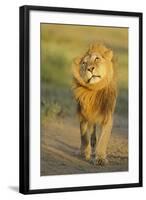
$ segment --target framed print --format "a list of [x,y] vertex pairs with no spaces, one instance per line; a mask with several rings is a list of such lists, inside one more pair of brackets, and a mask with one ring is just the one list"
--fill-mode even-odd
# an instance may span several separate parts
[[22,6],[20,9],[20,192],[24,194],[57,192],[134,187],[138,187],[142,186],[142,13],[130,12],[96,10],[67,8],[48,7],[34,6]]

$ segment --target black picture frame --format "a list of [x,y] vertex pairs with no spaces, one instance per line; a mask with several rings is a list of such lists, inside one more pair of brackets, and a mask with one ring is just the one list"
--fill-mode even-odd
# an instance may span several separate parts
[[[59,192],[76,191],[90,190],[109,189],[120,188],[141,187],[143,181],[142,170],[142,20],[143,18],[142,13],[134,12],[113,11],[101,10],[79,9],[71,8],[55,7],[33,6],[27,6],[29,5],[20,7],[20,19],[19,23],[20,31],[20,72],[20,121],[20,131],[19,138],[20,142],[19,149],[20,160],[19,165],[20,163],[19,185],[19,189],[20,193],[24,194],[45,193]],[[55,11],[58,12],[74,13],[95,14],[122,16],[139,17],[139,182],[137,183],[122,184],[110,185],[75,187],[62,188],[46,189],[39,189],[31,190],[29,186],[29,179],[30,175],[29,168],[29,162],[30,158],[29,153],[29,148],[30,150],[29,143],[30,138],[29,135],[30,120],[29,113],[30,107],[29,98],[30,90],[29,86],[30,81],[29,76],[30,72],[29,65],[30,58],[29,53],[29,44],[30,40],[29,35],[29,29],[30,11],[34,10],[49,12]]]

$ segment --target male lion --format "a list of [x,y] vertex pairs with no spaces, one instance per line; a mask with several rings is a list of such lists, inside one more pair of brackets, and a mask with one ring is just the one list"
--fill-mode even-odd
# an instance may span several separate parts
[[[85,54],[85,55],[79,58],[75,59],[73,67],[74,86],[73,89],[74,95],[77,102],[78,108],[77,110],[79,115],[80,123],[81,145],[81,153],[83,157],[87,160],[91,160],[91,153],[95,154],[95,163],[100,165],[107,164],[106,151],[111,132],[113,121],[113,114],[116,102],[117,93],[116,90],[116,75],[113,62],[113,51],[100,44],[94,44],[89,47],[89,50]],[[98,123],[98,130],[101,130],[100,133],[96,129]]]

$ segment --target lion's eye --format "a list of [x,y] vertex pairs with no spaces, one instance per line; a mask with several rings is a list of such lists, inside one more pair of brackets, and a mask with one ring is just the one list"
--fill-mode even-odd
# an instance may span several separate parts
[[86,66],[86,62],[83,61],[82,64],[83,67]]
[[96,56],[95,61],[97,61],[101,58],[97,57]]

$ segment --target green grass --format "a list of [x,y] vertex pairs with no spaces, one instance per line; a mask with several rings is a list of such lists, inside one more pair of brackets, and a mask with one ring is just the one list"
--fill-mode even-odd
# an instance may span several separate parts
[[55,117],[64,117],[68,116],[73,117],[71,116],[75,115],[75,106],[76,108],[75,100],[74,100],[71,88],[67,87],[50,84],[42,84],[41,89],[41,101],[42,107],[41,112],[42,110],[42,116],[55,119]]
[[97,27],[81,26],[61,25],[41,24],[41,100],[42,104],[41,108],[42,118],[54,119],[57,117],[63,117],[65,116],[74,117],[75,113],[75,104],[72,93],[71,89],[72,79],[71,69],[72,61],[76,56],[81,55],[85,52],[89,44],[98,41],[102,42],[113,49],[116,57],[118,61],[117,67],[118,81],[118,96],[116,108],[116,114],[126,117],[128,116],[128,29],[124,28],[111,28]]

